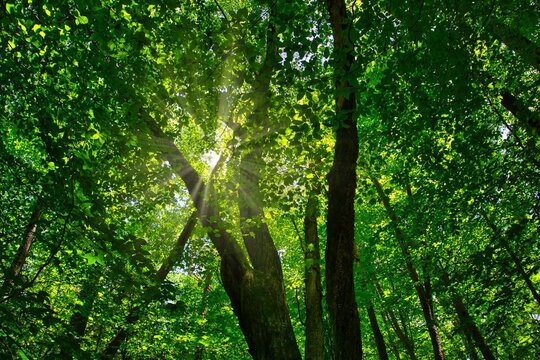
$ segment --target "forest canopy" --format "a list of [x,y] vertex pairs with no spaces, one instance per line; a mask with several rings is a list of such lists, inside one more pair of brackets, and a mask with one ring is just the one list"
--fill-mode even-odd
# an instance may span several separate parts
[[540,7],[536,1],[346,0],[137,0],[0,0],[0,358],[5,359],[467,359],[538,359],[540,352]]

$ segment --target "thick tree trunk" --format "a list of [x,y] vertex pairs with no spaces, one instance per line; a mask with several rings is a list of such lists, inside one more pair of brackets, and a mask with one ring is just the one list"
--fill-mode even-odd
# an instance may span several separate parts
[[146,121],[155,138],[156,143],[160,144],[166,158],[175,172],[184,182],[198,211],[199,220],[204,227],[209,229],[208,235],[219,254],[221,259],[220,270],[222,281],[249,347],[251,355],[256,359],[300,359],[300,354],[293,331],[287,306],[284,300],[283,282],[280,278],[251,267],[241,248],[232,236],[227,225],[221,221],[217,205],[212,200],[212,194],[204,195],[210,193],[200,176],[179,150],[171,139],[166,136],[152,119],[147,117]]
[[324,359],[324,338],[323,321],[322,296],[319,240],[317,223],[318,209],[318,203],[316,195],[311,195],[308,200],[306,207],[304,222],[305,246],[306,246],[304,259],[305,263],[305,293],[306,315],[306,321],[305,360],[320,360]]
[[[221,221],[218,207],[212,196],[212,189],[206,186],[200,176],[175,145],[173,141],[164,134],[154,121],[147,116],[146,121],[158,144],[162,144],[165,157],[184,182],[198,211],[199,220],[204,227],[209,229],[208,234],[221,258],[221,278],[253,358],[258,359],[301,359],[301,354],[297,345],[286,301],[280,260],[264,219],[262,200],[258,186],[260,167],[262,162],[257,143],[245,144],[248,149],[241,159],[240,173],[246,176],[239,179],[239,203],[242,235],[252,267],[226,225]],[[263,124],[266,120],[270,93],[269,88],[274,65],[278,56],[276,46],[273,42],[273,27],[270,19],[267,41],[267,52],[265,60],[254,87],[254,110],[248,121]],[[242,134],[243,140],[250,140],[247,136],[254,134]]]
[[416,292],[422,309],[423,314],[430,337],[434,354],[436,360],[444,360],[444,354],[441,341],[432,306],[432,299],[429,288],[426,283],[421,282],[418,272],[414,266],[410,252],[410,248],[408,240],[398,224],[397,217],[388,197],[385,193],[378,179],[372,176],[370,179],[374,186],[391,222],[394,232],[404,256],[407,270],[410,278],[413,283]]
[[359,149],[357,129],[354,114],[356,103],[355,91],[349,81],[351,66],[354,60],[353,47],[348,36],[351,21],[348,16],[344,0],[327,0],[333,34],[334,54],[334,73],[336,77],[336,140],[333,165],[328,175],[327,247],[325,255],[326,267],[327,301],[334,342],[336,359],[362,359],[362,351],[359,316],[355,296],[353,276],[354,246],[354,221],[355,215],[354,204],[356,185],[356,165]]
[[376,314],[374,308],[373,303],[370,303],[368,307],[367,306],[367,311],[374,337],[377,349],[379,360],[388,360],[388,355],[385,342],[377,320]]
[[13,261],[5,276],[4,282],[2,286],[2,299],[3,301],[7,300],[12,289],[17,279],[21,275],[22,269],[25,263],[32,245],[35,239],[35,235],[38,227],[38,223],[41,218],[43,212],[43,208],[38,200],[30,217],[30,220],[26,227],[24,238],[18,249],[16,256]]
[[[277,46],[274,39],[275,35],[273,20],[276,11],[274,6],[271,10],[267,33],[267,39],[265,59],[253,85],[253,92],[251,98],[253,102],[253,112],[247,117],[247,127],[235,129],[237,134],[241,133],[240,138],[243,142],[239,150],[243,152],[240,161],[238,177],[238,203],[242,236],[252,267],[243,278],[238,315],[240,325],[248,342],[250,354],[256,359],[300,359],[301,357],[294,333],[287,304],[280,259],[265,220],[263,197],[260,188],[260,175],[264,165],[262,154],[263,143],[270,127],[268,119],[268,111],[271,98],[270,82],[279,58]],[[247,129],[258,132],[251,134]]]

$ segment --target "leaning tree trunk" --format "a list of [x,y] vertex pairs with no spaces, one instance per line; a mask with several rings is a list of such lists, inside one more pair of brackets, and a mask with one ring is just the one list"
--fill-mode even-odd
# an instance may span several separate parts
[[[256,359],[302,359],[294,333],[286,300],[280,260],[264,219],[261,194],[259,188],[259,175],[262,165],[261,151],[257,143],[247,143],[240,161],[240,170],[242,175],[239,180],[239,205],[242,236],[249,256],[249,262],[244,252],[233,237],[231,229],[220,218],[220,212],[211,187],[207,187],[200,176],[170,138],[164,134],[154,120],[145,114],[145,120],[157,143],[161,145],[164,155],[177,175],[183,180],[197,209],[200,222],[208,231],[208,235],[219,253],[221,260],[221,267],[220,271],[223,285],[231,301],[232,306],[247,343],[251,356]],[[270,90],[270,81],[278,56],[272,24],[275,7],[273,7],[269,22],[266,58],[253,86],[254,92],[254,104],[253,113],[248,120],[252,125],[267,121]],[[249,140],[249,134],[243,134],[243,140]]]
[[354,222],[355,216],[354,203],[356,187],[356,165],[359,149],[356,121],[354,115],[356,103],[356,98],[353,86],[349,81],[352,77],[351,66],[354,60],[353,47],[348,36],[351,23],[344,0],[327,0],[333,34],[334,54],[334,72],[336,79],[336,140],[334,152],[334,160],[328,178],[327,246],[325,255],[326,267],[327,299],[335,350],[336,359],[362,359],[360,324],[355,296],[353,274],[354,248]]
[[[397,318],[392,309],[383,309],[382,316],[383,316],[383,320],[387,318],[390,325],[398,337],[407,354],[411,360],[415,360],[417,359],[415,354],[413,342],[412,341],[407,334],[401,327]],[[376,291],[382,302],[383,298],[384,291],[376,279],[375,283]]]
[[[460,326],[465,334],[466,338],[471,338],[482,354],[485,360],[494,360],[495,358],[491,350],[487,344],[484,337],[476,325],[474,320],[468,311],[460,296],[455,291],[451,295],[451,301],[458,318]],[[445,271],[442,276],[443,284],[447,289],[451,289],[452,287],[449,274]]]
[[493,233],[493,238],[498,245],[505,250],[512,260],[517,271],[525,283],[537,305],[540,305],[540,295],[532,281],[529,274],[526,270],[524,265],[522,261],[519,257],[517,253],[513,250],[508,240],[511,234],[511,230],[509,230],[507,234],[501,234],[500,230],[496,225],[488,216],[484,211],[482,215],[488,225],[491,229]]
[[501,103],[504,107],[508,111],[527,129],[535,135],[540,137],[540,120],[537,114],[531,110],[517,98],[514,95],[507,91],[503,91],[501,98]]
[[24,238],[19,247],[16,256],[6,274],[2,288],[2,302],[7,300],[12,289],[20,275],[29,253],[31,247],[35,239],[35,235],[38,227],[38,223],[41,218],[43,212],[43,208],[39,200],[35,206],[25,230]]
[[519,55],[521,59],[533,67],[538,71],[540,71],[540,47],[518,32],[500,21],[495,21],[491,20],[488,24],[487,30],[496,38],[502,42],[515,53]]
[[384,207],[391,222],[391,224],[405,260],[407,271],[416,291],[422,310],[433,348],[434,356],[436,360],[444,360],[444,354],[440,337],[432,305],[432,298],[428,287],[421,281],[417,270],[413,263],[407,238],[398,224],[397,217],[388,197],[385,193],[383,188],[377,178],[371,176],[370,180],[375,187],[380,200]]
[[[173,268],[176,263],[181,259],[185,246],[192,233],[197,221],[197,212],[194,211],[186,223],[173,248],[165,259],[156,273],[155,277],[156,283],[162,283]],[[101,355],[101,359],[110,359],[114,357],[124,341],[126,340],[129,334],[127,327],[132,325],[140,319],[141,306],[137,306],[130,311],[126,318],[125,325],[122,326],[108,343]]]
[[367,308],[368,315],[373,333],[377,349],[379,360],[388,360],[388,355],[385,342],[377,320],[376,314],[374,309],[374,305],[371,301]]

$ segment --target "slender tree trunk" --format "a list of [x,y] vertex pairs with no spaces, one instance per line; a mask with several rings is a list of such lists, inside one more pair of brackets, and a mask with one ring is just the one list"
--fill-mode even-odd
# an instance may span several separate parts
[[[201,318],[204,319],[206,318],[208,311],[208,296],[211,289],[212,271],[208,268],[205,277],[205,281],[203,291],[203,295],[201,303],[202,303],[202,309],[200,313]],[[202,360],[205,347],[204,345],[200,345],[197,349],[194,356],[194,360]]]
[[178,237],[176,242],[173,248],[169,253],[166,259],[164,260],[156,274],[156,282],[163,282],[166,278],[175,265],[181,258],[186,245],[196,225],[197,221],[197,212],[193,211],[185,225],[181,233]]
[[322,296],[319,240],[317,223],[318,209],[318,203],[316,195],[314,194],[309,197],[306,207],[304,222],[305,246],[305,283],[306,325],[305,360],[320,360],[324,359],[324,338],[323,321]]
[[89,317],[92,310],[98,289],[96,275],[97,275],[96,271],[92,271],[88,278],[83,282],[81,290],[78,297],[81,303],[78,303],[75,307],[74,311],[70,318],[70,329],[68,334],[63,336],[63,338],[67,345],[62,347],[60,354],[61,357],[65,359],[71,359],[75,356],[79,358],[82,357],[79,355],[80,349],[80,339],[84,337]]
[[[465,346],[466,351],[468,355],[468,359],[473,360],[480,360],[477,353],[471,337],[468,333],[462,331],[462,335]],[[459,326],[459,324],[456,325]]]
[[[473,339],[475,344],[481,352],[485,360],[494,360],[495,358],[491,350],[487,344],[482,334],[476,325],[475,321],[471,316],[462,300],[455,291],[451,295],[452,304],[459,320],[459,324],[467,338]],[[442,278],[444,286],[451,291],[451,286],[452,287],[449,274],[444,271]]]
[[444,354],[441,341],[432,306],[432,299],[429,287],[424,286],[429,284],[428,282],[422,283],[417,270],[413,263],[408,242],[408,240],[398,224],[397,217],[391,205],[388,197],[384,192],[382,186],[375,177],[369,177],[375,187],[380,200],[385,208],[390,221],[406,262],[406,267],[410,278],[413,283],[416,292],[419,299],[430,337],[434,354],[436,360],[444,360]]
[[32,245],[35,239],[35,235],[38,227],[38,223],[41,218],[43,211],[43,209],[39,201],[35,204],[30,220],[26,227],[24,238],[18,249],[16,256],[6,274],[2,288],[2,299],[3,301],[7,300],[12,289],[17,279],[21,275],[22,269],[25,263]]
[[127,339],[129,334],[126,328],[137,322],[140,318],[140,307],[136,307],[132,309],[126,319],[125,324],[115,335],[107,344],[106,348],[101,354],[100,359],[112,359],[116,354],[122,345]]
[[[155,276],[155,280],[159,283],[163,282],[176,263],[180,260],[186,244],[192,233],[197,221],[197,213],[195,210],[190,216],[180,235],[178,237],[173,249],[169,253],[167,257],[161,265]],[[137,322],[140,318],[141,307],[137,306],[130,311],[126,318],[125,324],[120,328],[112,339],[108,343],[101,355],[101,359],[110,359],[114,357],[124,341],[126,340],[129,334],[127,328]]]
[[326,267],[327,300],[334,342],[336,359],[362,359],[362,350],[359,315],[355,298],[353,275],[354,249],[354,223],[355,215],[354,204],[356,185],[356,164],[359,150],[357,128],[354,113],[356,105],[356,95],[351,82],[351,66],[354,61],[353,47],[348,36],[351,21],[348,16],[345,0],[327,0],[333,34],[334,54],[334,72],[336,79],[336,139],[333,164],[328,176],[327,246],[325,255]]
[[[399,324],[399,322],[392,309],[386,309],[382,312],[383,318],[387,318],[391,325],[398,338],[405,349],[408,355],[411,360],[415,360],[417,359],[415,354],[413,342]],[[379,283],[377,281],[375,284],[378,294],[381,299],[383,298],[383,291]]]
[[482,334],[481,334],[474,321],[468,312],[465,306],[460,298],[455,294],[452,299],[453,305],[458,317],[461,326],[466,334],[467,337],[471,337],[478,348],[482,354],[485,360],[495,360],[495,358],[489,347],[488,347]]
[[[491,220],[486,213],[482,213],[484,219],[493,232],[493,236],[496,241],[508,254],[511,258],[518,273],[521,277],[525,283],[531,294],[538,305],[540,305],[540,295],[536,289],[525,269],[524,265],[519,257],[512,248],[508,242],[508,239],[503,236],[500,232],[496,225]],[[508,237],[510,233],[509,234],[505,237]]]
[[[401,358],[397,345],[392,336],[389,336],[390,346],[391,344],[391,350],[396,360],[400,360]],[[388,329],[392,328],[388,321],[386,313],[383,310],[381,313],[381,317],[386,328]]]
[[373,303],[370,303],[367,309],[368,315],[373,333],[377,349],[379,360],[388,360],[388,355],[385,342],[377,320],[376,314],[374,308]]

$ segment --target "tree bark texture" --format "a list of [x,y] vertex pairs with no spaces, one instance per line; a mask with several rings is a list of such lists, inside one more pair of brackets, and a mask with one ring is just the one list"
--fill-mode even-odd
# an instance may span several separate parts
[[306,330],[305,351],[305,360],[324,360],[324,336],[323,321],[322,298],[321,272],[320,263],[320,249],[317,223],[318,209],[318,203],[316,195],[312,194],[308,199],[306,207],[304,220],[305,254],[304,259],[305,265],[304,269],[305,277]]
[[327,299],[329,314],[333,336],[336,359],[362,359],[362,351],[359,316],[355,296],[353,276],[354,248],[354,224],[355,214],[354,205],[356,185],[356,165],[359,149],[356,121],[354,115],[356,104],[355,90],[349,81],[351,66],[354,61],[353,47],[348,36],[348,32],[351,25],[344,0],[328,0],[327,3],[333,35],[334,53],[333,51],[334,71],[336,79],[336,140],[334,152],[334,160],[328,178],[327,246],[325,255],[326,269]]

